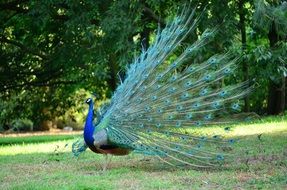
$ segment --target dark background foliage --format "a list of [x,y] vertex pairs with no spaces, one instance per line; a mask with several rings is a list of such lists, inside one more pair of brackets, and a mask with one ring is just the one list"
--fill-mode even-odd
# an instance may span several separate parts
[[[47,129],[44,124],[50,121],[59,127],[66,125],[77,125],[82,123],[84,110],[84,100],[93,93],[98,101],[98,105],[110,98],[113,92],[119,83],[124,77],[126,68],[140,52],[142,48],[148,48],[152,42],[158,28],[163,28],[167,22],[173,18],[183,5],[190,1],[135,0],[131,1],[87,0],[82,1],[68,0],[63,1],[53,0],[1,0],[0,5],[0,106],[0,126],[6,129],[21,118],[33,121],[35,130],[40,129]],[[197,53],[197,59],[208,56],[218,52],[232,51],[241,57],[239,69],[235,72],[233,78],[226,82],[231,83],[247,80],[253,80],[257,87],[254,93],[245,99],[244,111],[253,111],[259,114],[278,114],[283,113],[287,106],[286,95],[287,19],[287,2],[280,0],[259,1],[245,0],[193,0],[190,6],[197,9],[196,14],[201,16],[201,21],[198,26],[197,31],[189,36],[183,43],[191,43],[207,28],[218,26],[220,30],[213,40],[202,51]]]

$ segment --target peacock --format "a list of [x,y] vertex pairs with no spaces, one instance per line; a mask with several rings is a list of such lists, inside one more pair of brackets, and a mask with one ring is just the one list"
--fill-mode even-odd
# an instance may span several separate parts
[[[126,77],[116,89],[109,103],[101,107],[99,111],[95,112],[92,98],[85,100],[89,107],[84,128],[83,139],[79,140],[72,145],[72,152],[77,156],[88,148],[96,153],[106,155],[126,155],[133,152],[156,157],[167,164],[174,166],[188,166],[197,168],[214,167],[222,164],[228,154],[226,150],[237,140],[233,139],[227,139],[220,135],[214,134],[203,134],[200,130],[211,125],[224,125],[224,130],[230,129],[225,125],[240,119],[239,113],[241,105],[240,100],[252,91],[252,86],[247,81],[231,85],[224,85],[224,77],[231,75],[238,66],[238,57],[229,52],[220,54],[215,54],[204,60],[199,59],[196,57],[217,32],[219,28],[206,29],[193,44],[186,46],[182,45],[184,39],[197,27],[200,17],[195,17],[195,10],[186,6],[177,16],[162,29],[158,29],[154,42],[147,50],[143,48],[140,55],[129,67],[126,72]],[[179,48],[183,49],[181,54],[174,59],[173,53]]]

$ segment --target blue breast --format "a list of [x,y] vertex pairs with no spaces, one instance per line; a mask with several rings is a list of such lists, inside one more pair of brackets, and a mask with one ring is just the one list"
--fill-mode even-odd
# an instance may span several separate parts
[[94,146],[94,140],[93,135],[95,128],[93,125],[93,102],[90,102],[89,105],[89,109],[85,124],[84,131],[84,139],[86,143],[89,147],[92,146]]

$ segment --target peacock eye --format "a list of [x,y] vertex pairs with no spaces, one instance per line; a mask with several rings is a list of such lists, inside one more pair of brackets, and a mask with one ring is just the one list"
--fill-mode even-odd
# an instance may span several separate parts
[[88,98],[86,101],[86,103],[90,103],[91,99],[92,98]]

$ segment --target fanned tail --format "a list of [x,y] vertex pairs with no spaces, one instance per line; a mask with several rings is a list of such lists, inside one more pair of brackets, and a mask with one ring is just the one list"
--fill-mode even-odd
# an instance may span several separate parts
[[158,32],[155,42],[148,50],[144,50],[140,56],[130,67],[127,72],[127,78],[118,88],[112,98],[111,104],[102,120],[108,121],[108,135],[111,142],[143,154],[154,155],[171,165],[189,165],[195,167],[212,167],[221,163],[228,154],[224,152],[236,141],[232,139],[226,139],[214,134],[210,135],[191,132],[187,129],[211,125],[220,125],[234,123],[228,117],[239,120],[239,117],[229,116],[233,113],[237,113],[240,109],[240,100],[253,90],[248,81],[228,86],[224,84],[224,78],[232,73],[237,67],[238,58],[233,56],[229,53],[214,55],[205,60],[201,61],[194,59],[192,64],[188,63],[208,42],[216,32],[217,29],[208,29],[204,31],[196,42],[189,46],[174,60],[168,59],[185,38],[197,25],[199,18],[194,18],[194,10],[190,11],[187,6],[180,16],[176,17],[174,21],[168,24],[163,30]]

